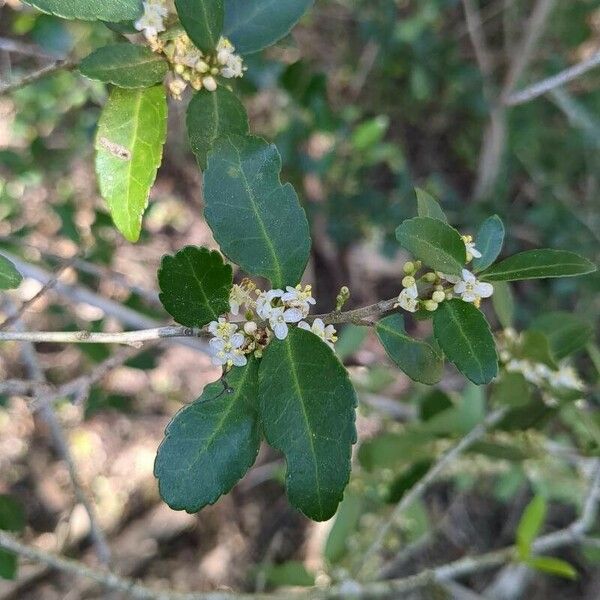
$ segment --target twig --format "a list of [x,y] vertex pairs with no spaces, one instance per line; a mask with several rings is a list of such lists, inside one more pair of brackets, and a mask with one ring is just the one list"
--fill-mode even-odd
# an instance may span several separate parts
[[67,59],[57,61],[25,75],[13,82],[0,86],[0,95],[11,93],[25,86],[38,81],[59,71],[66,70],[73,70],[79,62],[71,59]]
[[29,44],[16,40],[5,38],[0,38],[0,50],[8,52],[47,59],[56,59],[56,56],[46,52],[35,44]]
[[373,542],[361,560],[361,566],[357,574],[358,577],[363,573],[371,557],[377,554],[381,550],[387,534],[403,512],[422,495],[427,489],[440,475],[446,468],[474,443],[484,436],[487,431],[499,423],[507,412],[507,408],[501,408],[489,414],[480,424],[475,427],[454,446],[441,456],[420,481],[402,498],[377,534]]
[[[481,73],[484,78],[484,84],[489,84],[493,69],[493,64],[492,59],[484,34],[481,14],[473,0],[462,0],[467,25],[467,29]],[[488,85],[484,85],[484,91],[488,89]]]

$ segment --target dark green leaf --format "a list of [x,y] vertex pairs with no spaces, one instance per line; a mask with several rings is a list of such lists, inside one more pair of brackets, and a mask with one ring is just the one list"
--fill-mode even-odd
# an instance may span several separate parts
[[357,530],[359,521],[363,513],[364,507],[363,496],[347,491],[343,500],[339,506],[333,526],[332,526],[326,541],[323,553],[325,558],[330,564],[334,564],[338,562],[345,556],[348,551],[347,540]]
[[487,281],[510,281],[531,279],[576,276],[596,271],[596,266],[585,258],[568,251],[548,249],[540,249],[522,252],[512,256],[492,266],[482,273],[480,279]]
[[219,86],[215,92],[210,92],[206,90],[202,90],[195,94],[188,106],[187,113],[187,129],[191,147],[202,170],[206,169],[207,157],[216,140],[229,134],[245,135],[249,131],[248,118],[244,107],[236,95],[223,86]]
[[223,30],[224,16],[223,0],[175,0],[175,4],[180,20],[181,24],[194,44],[201,50],[208,53],[214,51],[219,41]]
[[86,77],[125,88],[133,88],[148,87],[161,82],[168,71],[168,64],[160,55],[151,51],[148,47],[136,45],[129,43],[119,43],[99,48],[83,59],[79,65],[79,71]]
[[526,565],[538,571],[539,571],[573,580],[578,578],[577,570],[569,563],[561,559],[547,556],[534,556],[525,561]]
[[0,579],[14,580],[16,578],[17,570],[17,556],[13,553],[6,550],[0,548]]
[[454,407],[453,403],[448,395],[439,389],[433,389],[420,399],[419,410],[419,417],[421,421],[429,421],[430,419],[443,412]]
[[280,181],[281,159],[276,147],[257,137],[229,136],[216,142],[212,152],[209,156],[204,185],[205,217],[224,254],[250,274],[264,276],[277,288],[298,283],[305,269],[310,251],[310,238],[306,215],[291,184],[282,185]]
[[405,331],[403,315],[393,314],[378,321],[376,325],[377,336],[384,347],[388,355],[400,369],[412,379],[416,381],[430,385],[437,383],[441,379],[443,368],[443,359],[433,347],[422,341],[410,337]]
[[315,585],[315,576],[307,571],[303,564],[298,561],[290,561],[277,565],[271,565],[265,568],[265,577],[268,583],[276,587],[283,586],[292,586],[309,587]]
[[292,28],[313,3],[313,0],[225,0],[225,22],[224,35],[231,40],[239,53],[244,54],[253,53],[273,44],[289,33]]
[[416,258],[422,260],[424,265],[447,274],[460,275],[466,261],[466,251],[464,242],[457,231],[445,223],[437,219],[429,217],[417,217],[404,221],[396,230],[396,236],[401,245]]
[[469,453],[480,454],[495,459],[507,460],[513,462],[520,462],[530,457],[527,454],[517,447],[512,445],[492,442],[480,441],[475,443],[469,448]]
[[480,385],[487,384],[496,376],[498,368],[498,361],[494,339],[484,315],[473,305],[458,299],[443,301],[433,315],[434,333],[437,340],[448,359],[455,364],[459,371],[474,383]]
[[418,216],[423,217],[429,217],[440,220],[447,223],[447,218],[440,205],[434,197],[424,190],[420,188],[415,188],[415,191],[417,199]]
[[13,498],[7,495],[0,495],[0,530],[15,532],[19,532],[23,530],[25,526],[25,516],[21,505]]
[[499,255],[503,246],[505,231],[502,221],[496,214],[484,221],[479,229],[475,239],[476,248],[483,255],[479,258],[474,258],[472,263],[474,272],[481,271],[492,265]]
[[593,329],[589,322],[576,315],[570,313],[558,311],[544,314],[534,320],[531,325],[531,329],[539,331],[545,334],[549,341],[552,352],[556,359],[560,360],[582,348],[589,342],[593,334]]
[[402,464],[406,464],[418,459],[427,458],[430,454],[427,444],[437,437],[434,433],[421,429],[409,429],[402,433],[386,433],[361,443],[358,453],[359,463],[368,471],[374,471],[375,469],[394,468]]
[[261,413],[265,437],[272,446],[284,453],[287,463],[287,492],[291,503],[312,520],[322,521],[331,518],[335,513],[349,479],[351,447],[356,441],[355,417],[356,395],[345,370],[329,347],[311,332],[293,327],[284,341],[273,340],[267,349],[262,360],[259,376],[259,386]]
[[534,497],[525,509],[517,527],[516,538],[517,549],[521,560],[526,560],[531,554],[531,547],[533,542],[539,534],[544,522],[547,510],[547,506],[545,498],[539,495]]
[[404,495],[418,483],[426,474],[433,463],[428,460],[417,462],[402,473],[392,482],[387,492],[385,501],[389,503],[396,503],[400,501]]
[[257,413],[258,379],[258,362],[252,358],[245,367],[235,367],[227,376],[227,383],[234,391],[229,394],[223,394],[223,384],[219,381],[208,385],[199,399],[178,413],[166,429],[166,437],[159,448],[155,464],[154,472],[159,482],[160,495],[171,508],[192,513],[215,501],[222,495],[230,491],[255,461],[260,445],[260,427]]
[[557,370],[558,366],[551,352],[549,341],[547,337],[542,333],[538,331],[525,331],[522,336],[522,341],[517,352],[520,358],[526,359],[535,363],[541,363],[546,365],[552,369]]
[[142,13],[142,0],[104,0],[100,1],[90,0],[24,0],[26,4],[33,6],[44,12],[68,19],[93,20],[114,21],[114,22],[137,19]]
[[15,267],[12,262],[0,254],[0,290],[13,289],[17,288],[20,284],[22,280],[22,277]]
[[531,395],[530,387],[522,374],[514,372],[507,372],[502,374],[498,381],[494,383],[491,399],[496,403],[513,407],[521,407],[527,405],[530,399]]
[[512,327],[514,323],[514,317],[515,307],[513,294],[509,282],[494,282],[494,292],[492,298],[493,306],[502,327],[507,328]]
[[113,89],[100,117],[96,139],[96,171],[102,196],[107,202],[115,225],[128,241],[138,241],[141,230],[142,216],[148,204],[149,193],[162,158],[162,151],[166,136],[167,105],[164,86],[159,86],[129,90],[118,88]]
[[188,246],[178,252],[174,256],[164,255],[158,274],[159,285],[161,290],[160,300],[167,311],[178,323],[191,327],[202,327],[230,310],[229,297],[232,286],[232,269],[230,265],[226,265],[218,252],[201,247]]

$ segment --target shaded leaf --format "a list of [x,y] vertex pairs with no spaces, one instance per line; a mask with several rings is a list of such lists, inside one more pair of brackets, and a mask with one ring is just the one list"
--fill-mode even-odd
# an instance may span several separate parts
[[460,275],[466,261],[466,254],[465,245],[459,233],[454,229],[438,219],[427,217],[417,217],[404,221],[396,230],[396,237],[401,245],[416,258],[422,260],[426,266],[444,273]]
[[522,341],[517,351],[520,358],[524,358],[533,362],[544,364],[554,370],[559,369],[553,355],[552,355],[548,338],[542,332],[529,330],[522,333]]
[[478,272],[483,270],[495,262],[501,251],[503,245],[505,233],[505,229],[501,219],[498,215],[493,215],[484,221],[479,229],[475,239],[476,248],[483,255],[479,258],[474,258],[472,262],[474,272]]
[[6,495],[0,495],[0,530],[15,532],[21,532],[25,527],[25,517],[23,509],[20,503],[16,501],[13,497]]
[[532,500],[525,509],[517,527],[516,538],[517,550],[522,561],[530,557],[532,544],[538,535],[543,525],[546,516],[547,508],[547,504],[544,497],[537,495]]
[[507,328],[512,327],[514,323],[514,318],[515,306],[513,293],[509,283],[507,282],[494,282],[494,292],[492,296],[492,302],[496,313],[502,327]]
[[357,530],[360,518],[363,514],[364,506],[363,498],[358,494],[347,492],[337,511],[335,519],[326,541],[323,553],[325,558],[330,564],[334,564],[338,562],[345,556],[348,551],[347,540]]
[[100,1],[88,0],[24,0],[25,3],[35,7],[44,12],[68,19],[93,20],[114,21],[114,22],[137,19],[142,13],[142,0],[104,0]]
[[481,279],[487,281],[510,281],[531,279],[576,276],[596,271],[596,266],[587,259],[568,251],[548,249],[540,249],[522,252],[512,256],[490,267],[480,275]]
[[223,86],[219,86],[216,91],[201,90],[194,95],[188,106],[187,113],[187,129],[191,147],[202,170],[206,170],[207,157],[216,140],[229,134],[245,135],[249,131],[248,118],[244,107],[236,95]]
[[176,9],[180,19],[181,24],[190,38],[197,47],[204,52],[210,53],[215,50],[221,36],[223,30],[224,16],[224,11],[223,0],[175,0]]
[[488,383],[496,376],[498,369],[498,359],[494,340],[487,322],[481,311],[471,304],[458,299],[453,299],[442,302],[434,313],[433,323],[435,336],[442,349],[449,360],[454,363],[458,370],[474,383],[480,385]]
[[179,412],[167,427],[164,439],[158,450],[153,474],[158,478],[160,495],[171,508],[192,513],[215,501],[233,487],[254,463],[260,446],[260,429],[257,411],[258,381],[258,361],[251,359],[245,367],[235,367],[227,376],[227,382],[234,392],[223,395],[223,386],[220,381],[208,385],[199,399]]
[[433,389],[420,399],[419,410],[419,419],[422,421],[428,421],[437,415],[453,408],[454,404],[448,395],[439,389]]
[[430,460],[418,461],[402,473],[391,483],[384,500],[388,503],[396,503],[424,477],[429,470],[432,464]]
[[355,413],[357,399],[347,373],[330,348],[311,332],[293,327],[284,341],[274,340],[268,347],[262,360],[259,376],[260,403],[264,434],[268,442],[285,455],[287,463],[287,493],[291,503],[312,520],[322,521],[329,519],[335,513],[349,479],[351,447],[356,442]]
[[593,329],[590,323],[586,320],[576,315],[565,312],[558,311],[544,314],[536,318],[531,324],[531,329],[542,332],[548,339],[551,350],[556,359],[560,360],[573,353],[581,349],[591,340],[593,333]]
[[100,117],[96,139],[96,170],[101,194],[108,204],[115,225],[127,240],[134,242],[138,240],[141,230],[142,216],[147,206],[150,190],[155,180],[158,167],[161,163],[163,146],[165,141],[167,109],[165,89],[161,86],[129,90],[118,88],[113,89]]
[[315,576],[307,570],[301,562],[297,561],[288,561],[281,564],[267,566],[264,571],[265,577],[268,583],[274,586],[292,586],[309,587],[315,585]]
[[169,314],[180,324],[191,327],[201,327],[230,311],[229,298],[232,285],[232,269],[230,265],[226,265],[219,253],[202,247],[188,246],[178,252],[174,256],[164,255],[157,275],[161,292],[159,297],[161,302]]
[[228,136],[216,142],[213,151],[209,156],[204,185],[205,217],[224,254],[250,274],[263,276],[270,280],[274,288],[297,284],[305,269],[310,251],[310,240],[308,224],[305,213],[291,184],[282,185],[279,179],[281,167],[281,158],[275,146],[255,137]]
[[0,254],[0,290],[13,289],[18,287],[22,281],[22,277],[12,262]]
[[430,385],[434,384],[440,381],[443,369],[443,359],[434,348],[425,342],[412,338],[406,333],[403,316],[399,314],[393,314],[378,321],[376,325],[377,336],[389,356],[399,368],[413,380]]
[[517,373],[505,372],[494,384],[491,397],[492,401],[499,404],[515,407],[520,407],[525,406],[529,403],[531,396],[530,386],[521,373]]
[[125,88],[131,88],[148,87],[161,82],[168,71],[168,64],[160,55],[151,51],[148,47],[136,45],[129,43],[119,43],[102,47],[96,50],[83,59],[79,65],[79,71],[86,77]]
[[440,205],[434,197],[424,190],[417,187],[415,190],[417,201],[418,216],[423,217],[429,217],[437,219],[447,223],[447,218]]
[[14,580],[17,574],[18,562],[17,556],[13,553],[4,549],[0,548],[0,579]]

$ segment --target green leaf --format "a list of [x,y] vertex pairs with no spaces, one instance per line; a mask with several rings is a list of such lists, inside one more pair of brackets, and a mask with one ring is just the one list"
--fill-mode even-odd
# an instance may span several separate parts
[[0,549],[0,579],[15,580],[17,572],[18,562],[17,556],[13,553],[4,549]]
[[224,35],[231,40],[239,53],[246,54],[256,52],[275,43],[280,39],[287,35],[296,23],[314,2],[313,0],[225,0],[225,20]]
[[393,480],[387,492],[385,499],[386,503],[398,503],[406,493],[416,485],[427,473],[432,465],[432,461],[428,460],[424,460],[415,463]]
[[207,157],[217,139],[232,134],[246,135],[249,130],[248,118],[244,107],[236,95],[223,86],[219,86],[215,92],[210,92],[204,89],[195,94],[188,106],[187,113],[187,129],[191,147],[202,170],[206,170]]
[[557,311],[541,315],[532,322],[531,329],[539,331],[546,335],[550,344],[551,351],[558,361],[573,353],[583,348],[591,339],[593,335],[593,329],[590,323],[576,315],[566,312]]
[[494,282],[494,292],[492,296],[492,300],[493,306],[502,327],[507,328],[512,327],[514,323],[515,306],[513,293],[509,283],[507,282]]
[[450,361],[454,363],[458,370],[474,383],[478,385],[488,384],[496,375],[498,370],[498,361],[495,343],[488,324],[482,312],[471,304],[458,299],[453,299],[442,302],[434,313],[433,323],[435,336],[443,351]]
[[569,563],[561,559],[548,556],[534,556],[525,561],[526,565],[538,571],[574,580],[578,578],[577,570]]
[[389,116],[381,115],[366,121],[357,126],[352,135],[351,141],[354,151],[363,152],[381,142],[387,131],[389,126]]
[[586,259],[574,253],[567,251],[548,249],[540,249],[522,252],[512,256],[492,266],[482,273],[480,279],[487,281],[511,281],[531,279],[576,276],[596,271],[596,266]]
[[217,320],[220,315],[229,312],[229,298],[232,285],[232,269],[230,265],[226,265],[218,252],[201,247],[187,246],[173,256],[167,255],[163,257],[158,274],[160,290],[160,300],[167,311],[178,323],[190,327],[202,327],[213,320]]
[[180,19],[181,24],[187,33],[189,37],[198,48],[204,52],[210,53],[214,51],[219,41],[223,30],[224,16],[224,11],[223,0],[175,0],[176,9]]
[[0,290],[14,289],[18,287],[22,281],[22,277],[15,267],[12,262],[0,254]]
[[168,64],[160,55],[151,51],[148,47],[136,45],[129,43],[119,43],[99,48],[83,59],[79,65],[79,71],[86,77],[125,88],[134,88],[147,87],[162,82],[168,71]]
[[498,381],[494,383],[491,398],[494,403],[515,407],[522,407],[527,405],[531,396],[531,391],[529,385],[521,373],[511,372],[504,372]]
[[376,333],[388,355],[400,369],[412,379],[425,384],[432,385],[440,381],[443,369],[443,359],[433,347],[422,341],[412,338],[406,333],[403,316],[399,314],[393,314],[378,321],[376,325]]
[[308,517],[317,521],[328,520],[335,513],[349,479],[351,448],[356,441],[355,414],[357,399],[347,373],[330,348],[311,332],[298,328],[291,328],[285,341],[273,340],[263,356],[259,376],[259,393],[264,434],[269,443],[285,455],[287,463],[287,492],[291,503]]
[[334,564],[338,562],[345,556],[348,551],[348,537],[357,530],[360,518],[364,511],[364,504],[362,495],[355,494],[348,491],[345,495],[343,500],[339,506],[334,522],[326,541],[323,553],[324,557],[330,564]]
[[310,251],[310,240],[308,224],[305,213],[291,184],[282,185],[279,179],[281,167],[281,158],[275,146],[255,137],[228,136],[216,142],[213,151],[209,156],[204,185],[205,217],[224,254],[248,273],[262,276],[270,280],[274,288],[297,284],[305,269]]
[[498,215],[493,215],[484,221],[479,229],[475,239],[475,243],[477,250],[483,255],[479,258],[474,258],[472,262],[474,272],[478,272],[483,270],[495,262],[501,251],[504,241],[505,229],[501,219]]
[[438,219],[429,217],[417,217],[404,221],[396,230],[396,237],[401,245],[416,258],[422,260],[425,265],[435,270],[448,274],[460,275],[466,261],[466,254],[465,245],[459,233],[454,229]]
[[547,509],[547,504],[544,497],[537,495],[532,500],[525,509],[517,527],[516,536],[516,541],[518,553],[521,560],[526,560],[531,554],[531,545],[538,535],[545,520]]
[[218,381],[207,386],[199,399],[179,412],[167,427],[166,436],[159,448],[155,464],[154,473],[159,482],[160,495],[171,508],[193,513],[214,502],[222,495],[228,492],[245,474],[255,461],[260,445],[260,427],[257,413],[258,379],[258,360],[251,359],[245,367],[234,367],[227,377],[227,382],[233,392],[224,395],[222,382]]
[[454,407],[453,402],[447,394],[441,390],[437,389],[433,389],[419,399],[419,420],[426,422],[438,415]]
[[371,472],[377,469],[395,468],[400,464],[406,464],[418,459],[427,458],[430,454],[426,445],[436,437],[434,433],[423,429],[408,429],[402,433],[384,433],[361,443],[358,453],[359,462],[367,471]]
[[22,506],[13,497],[6,495],[0,495],[0,530],[15,532],[21,532],[25,527],[25,517]]
[[415,190],[417,201],[418,216],[434,218],[447,223],[447,218],[440,205],[434,197],[424,190],[417,187]]
[[547,337],[542,333],[538,331],[532,331],[528,330],[523,333],[522,337],[522,341],[517,352],[520,358],[524,358],[535,363],[541,363],[546,365],[552,369],[557,370],[558,366],[551,352],[549,341]]
[[128,241],[138,241],[141,230],[142,216],[148,204],[149,193],[162,158],[162,151],[166,136],[167,105],[164,86],[159,86],[130,90],[118,88],[113,89],[100,117],[96,139],[96,171],[102,196],[107,202],[115,225]]
[[292,586],[309,587],[315,585],[315,577],[312,573],[308,572],[302,563],[298,561],[290,561],[276,565],[270,565],[265,568],[265,577],[268,583],[276,587],[285,586]]
[[100,1],[90,0],[23,0],[27,4],[33,6],[44,12],[68,19],[114,21],[114,22],[137,19],[142,13],[142,0],[104,0]]

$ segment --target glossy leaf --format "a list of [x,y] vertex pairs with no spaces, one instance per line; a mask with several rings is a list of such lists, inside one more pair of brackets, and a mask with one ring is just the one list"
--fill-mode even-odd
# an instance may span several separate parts
[[435,337],[449,360],[454,363],[460,372],[477,385],[487,384],[496,376],[498,369],[498,362],[495,343],[488,324],[483,314],[473,305],[458,299],[443,301],[434,313],[433,321]]
[[225,20],[224,35],[230,39],[239,53],[246,54],[253,53],[273,44],[288,34],[293,27],[314,2],[313,0],[225,0]]
[[498,257],[502,249],[505,233],[505,229],[501,219],[497,215],[493,215],[484,221],[479,229],[474,241],[477,249],[482,255],[480,258],[474,258],[472,262],[474,272],[482,271],[492,264]]
[[284,341],[271,341],[262,360],[259,376],[260,407],[264,434],[270,445],[284,453],[287,463],[286,485],[288,497],[293,505],[311,519],[321,521],[329,519],[335,513],[349,479],[351,448],[356,441],[355,414],[357,399],[347,373],[330,348],[311,332],[293,327]]
[[245,135],[249,131],[248,118],[244,107],[236,95],[223,86],[219,86],[215,92],[210,92],[206,90],[201,90],[194,95],[188,106],[187,113],[187,129],[191,147],[202,170],[206,169],[207,157],[216,140],[229,134]]
[[444,273],[460,275],[466,261],[466,254],[465,245],[459,233],[454,229],[438,219],[429,217],[417,217],[404,221],[396,230],[396,237],[401,245],[417,259],[422,260],[425,266]]
[[79,65],[79,71],[88,78],[114,84],[119,87],[130,88],[148,87],[161,82],[168,71],[168,64],[160,55],[151,51],[148,47],[126,43],[119,43],[99,48],[83,59]]
[[596,271],[596,266],[588,260],[572,252],[560,250],[546,249],[539,249],[522,252],[512,256],[494,265],[482,273],[480,279],[487,281],[511,281],[531,279],[576,276]]
[[175,5],[182,25],[189,37],[198,48],[204,52],[210,52],[214,51],[219,41],[223,30],[224,16],[224,11],[223,0],[175,0]]
[[201,327],[230,311],[229,297],[232,286],[232,269],[230,265],[225,264],[221,255],[217,252],[200,247],[187,246],[172,256],[164,256],[158,274],[159,285],[161,290],[160,300],[167,311],[178,323],[191,327]]
[[447,223],[447,218],[440,205],[434,197],[424,190],[420,188],[415,188],[415,191],[417,199],[418,216],[423,217],[428,217],[440,220]]
[[558,311],[541,315],[532,322],[531,329],[542,332],[548,339],[552,353],[558,361],[573,353],[583,348],[591,340],[593,333],[593,329],[589,322],[576,315],[565,312]]
[[225,255],[248,273],[254,275],[260,275],[270,280],[274,288],[297,284],[305,269],[310,251],[309,229],[305,213],[291,184],[281,185],[279,178],[281,167],[281,158],[275,146],[255,137],[229,136],[216,142],[213,151],[209,156],[204,185],[205,218]]
[[162,151],[166,136],[166,126],[167,108],[165,91],[163,85],[132,90],[114,88],[101,114],[96,139],[96,168],[101,194],[107,202],[115,225],[128,241],[138,241],[141,230],[142,216],[148,204],[149,193],[162,158]]
[[570,579],[577,579],[578,575],[577,570],[570,563],[558,558],[547,556],[534,556],[525,561],[526,565],[538,571]]
[[13,289],[18,287],[22,281],[22,277],[12,262],[0,254],[0,290]]
[[393,314],[378,321],[376,325],[377,336],[389,356],[400,369],[412,379],[425,384],[432,385],[440,381],[443,369],[443,359],[434,348],[425,342],[412,338],[406,333],[403,316],[399,314]]
[[35,7],[44,12],[68,19],[93,20],[114,21],[114,22],[137,19],[142,13],[142,0],[104,0],[100,1],[90,0],[24,0],[25,3]]
[[538,535],[543,525],[547,510],[547,504],[545,498],[539,495],[534,497],[525,509],[517,527],[516,536],[516,542],[519,556],[523,561],[530,556],[532,544]]
[[161,498],[174,510],[184,510],[191,513],[196,512],[208,504],[213,504],[222,495],[230,491],[255,461],[259,449],[261,436],[257,411],[258,381],[258,362],[252,358],[245,367],[234,367],[227,377],[227,382],[233,392],[224,395],[222,382],[218,381],[207,386],[199,399],[179,412],[167,427],[166,436],[159,448],[155,464],[154,473],[158,480]]

